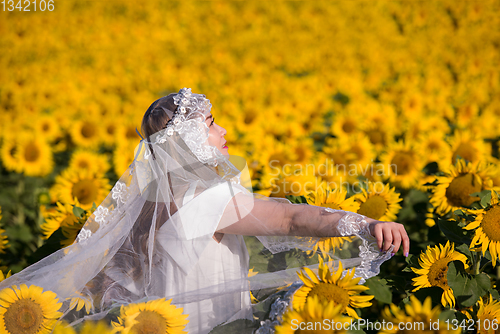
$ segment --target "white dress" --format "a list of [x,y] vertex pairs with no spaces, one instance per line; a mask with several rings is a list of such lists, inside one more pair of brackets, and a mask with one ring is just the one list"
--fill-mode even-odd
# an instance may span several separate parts
[[[195,185],[186,192],[182,209],[178,212],[182,219],[185,238],[178,238],[181,233],[177,228],[175,238],[171,228],[160,228],[157,240],[166,253],[163,257],[165,272],[165,295],[168,299],[173,298],[172,303],[184,309],[184,314],[188,314],[189,323],[185,330],[191,334],[203,334],[208,333],[219,324],[241,318],[252,319],[251,303],[249,291],[241,287],[248,274],[249,256],[242,236],[238,235],[224,234],[219,243],[212,238],[221,217],[211,214],[216,213],[220,214],[234,194],[234,189],[230,192],[225,184],[221,184],[193,197]],[[206,233],[205,229],[212,231],[208,238],[197,239],[193,241],[194,236]],[[165,226],[177,226],[177,222]],[[186,227],[186,221],[190,226]]]

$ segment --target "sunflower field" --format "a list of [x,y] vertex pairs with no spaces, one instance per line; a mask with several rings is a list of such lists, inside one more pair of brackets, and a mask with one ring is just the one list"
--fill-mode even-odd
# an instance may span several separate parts
[[[311,255],[320,257],[319,272],[303,270],[296,278],[305,283],[282,318],[257,333],[299,333],[288,324],[295,318],[309,321],[361,319],[395,324],[394,329],[362,327],[356,333],[398,333],[397,324],[423,321],[425,333],[491,333],[500,331],[500,164],[500,0],[417,0],[251,1],[110,1],[52,0],[52,6],[24,12],[16,0],[0,2],[0,281],[55,251],[73,243],[81,227],[132,161],[142,117],[153,100],[187,86],[211,99],[213,114],[225,129],[230,154],[245,157],[252,174],[254,191],[267,196],[286,197],[291,201],[356,212],[375,219],[403,223],[411,238],[410,256],[397,253],[381,267],[381,273],[363,284],[322,263],[322,253],[343,251],[350,238],[322,238]],[[61,303],[53,292],[20,285],[0,291],[0,333],[43,333],[52,331]],[[178,322],[165,333],[181,333],[185,321],[176,307],[163,300],[128,306],[114,324],[85,324],[79,333],[128,332],[127,317],[154,312],[165,319],[175,314]],[[30,299],[37,308],[36,323],[23,332],[24,324],[9,316],[9,309]],[[57,325],[54,333],[76,333],[73,329]],[[86,304],[77,299],[71,304],[81,310]],[[251,253],[250,267],[257,263]]]

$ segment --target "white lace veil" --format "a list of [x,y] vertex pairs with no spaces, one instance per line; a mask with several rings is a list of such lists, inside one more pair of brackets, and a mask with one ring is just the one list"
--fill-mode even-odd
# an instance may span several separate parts
[[[254,195],[251,191],[249,173],[243,158],[225,156],[208,143],[208,127],[204,121],[210,113],[211,105],[204,95],[191,93],[190,89],[182,89],[179,93],[157,100],[147,111],[151,114],[164,112],[169,120],[161,130],[141,141],[136,150],[134,161],[84,225],[75,243],[47,257],[0,283],[0,289],[22,284],[36,285],[56,293],[63,304],[64,319],[74,325],[87,318],[96,319],[108,316],[110,311],[120,305],[164,297],[181,307],[189,317],[188,332],[193,333],[208,333],[210,329],[222,323],[240,318],[251,319],[249,292],[279,287],[297,280],[296,270],[310,262],[306,256],[297,256],[297,249],[307,251],[313,248],[318,239],[309,237],[269,236],[257,237],[261,242],[244,242],[244,237],[237,235],[218,235],[217,231],[236,223],[255,224],[264,232],[273,219],[273,207],[262,203],[281,205],[281,201]],[[332,211],[341,216],[338,228],[342,235],[357,235],[362,238],[359,254],[343,261],[344,267],[357,266],[357,275],[365,279],[378,274],[381,263],[390,257],[390,253],[379,253],[374,241],[366,230],[363,216],[340,211]],[[248,278],[249,253],[260,254],[271,262],[291,256],[295,260],[267,266],[267,271]],[[71,299],[76,297],[86,300],[92,305],[90,314],[70,310]],[[170,99],[171,108],[166,108],[163,99]]]

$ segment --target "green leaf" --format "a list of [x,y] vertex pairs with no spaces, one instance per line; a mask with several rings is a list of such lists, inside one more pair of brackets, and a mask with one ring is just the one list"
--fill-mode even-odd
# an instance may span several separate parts
[[481,198],[480,203],[483,208],[485,208],[490,204],[491,200],[491,193],[492,192],[488,191],[488,194],[485,196]]
[[452,310],[448,309],[443,311],[439,314],[439,320],[444,322],[444,321],[448,320],[452,321],[450,320],[456,319],[455,312]]
[[305,197],[304,196],[300,196],[288,195],[285,197],[291,202],[295,204],[307,204],[307,201]]
[[445,220],[438,218],[438,226],[441,231],[449,240],[459,244],[465,243],[466,244],[470,244],[470,240],[467,236],[467,232],[460,227],[456,221],[449,220]]
[[463,307],[469,307],[475,304],[479,299],[482,296],[490,289],[490,281],[487,275],[483,273],[474,276],[469,274],[465,271],[464,265],[461,261],[455,260],[448,264],[447,278],[448,284],[452,289],[457,303]]
[[85,212],[85,210],[79,207],[75,206],[73,208],[73,214],[78,218],[82,218]]
[[387,285],[387,281],[378,277],[372,277],[366,281],[366,285],[370,288],[366,292],[374,295],[374,298],[381,303],[390,304],[392,303],[392,295],[390,287]]
[[455,247],[455,249],[459,251],[465,255],[469,260],[471,263],[473,260],[473,256],[469,248],[470,247],[466,245],[468,244],[462,244],[460,245]]
[[495,300],[500,300],[500,295],[498,291],[496,289],[490,288],[488,291],[492,296]]
[[59,228],[46,240],[44,244],[40,247],[28,258],[28,262],[31,264],[36,262],[53,253],[61,249],[61,241],[66,239],[63,234],[61,228]]
[[491,190],[483,190],[480,192],[475,192],[469,195],[472,197],[478,197],[482,198],[486,196],[489,196],[491,200]]

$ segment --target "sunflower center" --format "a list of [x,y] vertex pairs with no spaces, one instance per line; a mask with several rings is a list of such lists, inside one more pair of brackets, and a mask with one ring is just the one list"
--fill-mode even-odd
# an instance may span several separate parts
[[106,128],[106,132],[110,135],[114,135],[116,131],[116,125],[112,124],[109,124]]
[[391,170],[397,175],[404,175],[409,174],[412,169],[414,165],[414,160],[412,154],[411,154],[407,152],[399,152],[392,158],[391,163]]
[[364,215],[373,219],[380,219],[386,212],[388,207],[387,203],[385,199],[378,195],[373,196],[368,198],[365,202],[361,204],[358,213]]
[[471,145],[468,143],[461,143],[457,148],[453,154],[452,158],[452,162],[455,163],[458,157],[459,156],[464,159],[468,161],[476,161],[477,154],[477,150]]
[[431,151],[435,152],[440,150],[441,148],[441,143],[437,141],[430,141],[427,146],[427,148]]
[[76,197],[80,203],[85,204],[90,204],[96,200],[98,192],[98,186],[94,184],[93,179],[82,179],[74,184],[72,190],[72,198]]
[[83,169],[90,169],[90,162],[86,160],[79,160],[77,164],[78,168]]
[[128,139],[132,139],[132,140],[137,138],[137,134],[135,130],[135,128],[131,127],[127,127],[126,134],[126,138]]
[[340,287],[335,284],[321,282],[315,285],[311,290],[308,295],[308,297],[316,295],[320,299],[318,300],[328,302],[333,301],[337,305],[342,305],[342,313],[349,304],[349,297],[348,292],[344,289]]
[[365,152],[362,147],[354,145],[354,146],[351,147],[351,151],[356,155],[357,160],[361,160],[364,159],[365,155]]
[[491,241],[498,242],[500,241],[500,206],[497,205],[488,210],[485,214],[481,223],[481,228],[482,226],[483,231]]
[[84,138],[91,138],[95,136],[96,132],[95,126],[93,124],[89,122],[85,122],[82,127],[81,129],[81,133]]
[[37,161],[38,160],[40,156],[40,152],[39,148],[35,143],[31,142],[26,147],[24,156],[26,161],[31,162]]
[[252,112],[248,113],[246,113],[244,119],[244,123],[247,124],[251,124],[256,118],[256,114]]
[[139,322],[132,327],[132,332],[139,334],[146,334],[167,333],[167,324],[165,319],[161,315],[154,311],[144,310],[138,315],[135,320]]
[[481,191],[482,187],[475,179],[474,174],[466,173],[468,174],[463,174],[456,177],[452,180],[446,191],[446,195],[448,202],[452,205],[456,207],[467,207],[480,198],[476,197],[468,196],[473,193]]
[[346,120],[343,124],[342,126],[342,130],[346,133],[348,134],[352,132],[356,129],[356,125],[354,121],[350,120]]
[[452,260],[448,258],[442,258],[433,263],[429,270],[428,276],[429,282],[432,286],[436,286],[440,287],[444,290],[448,289],[447,278],[448,263]]
[[369,130],[371,131],[367,131],[366,133],[369,138],[370,142],[375,145],[378,144],[385,144],[385,141],[384,136],[382,132],[378,130]]
[[8,333],[15,334],[25,334],[38,333],[42,325],[44,318],[42,307],[37,303],[29,299],[20,299],[10,305],[4,315],[5,329],[6,327]]

